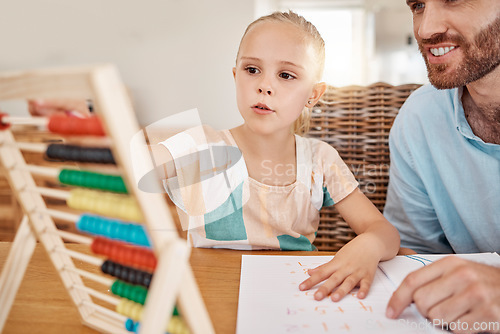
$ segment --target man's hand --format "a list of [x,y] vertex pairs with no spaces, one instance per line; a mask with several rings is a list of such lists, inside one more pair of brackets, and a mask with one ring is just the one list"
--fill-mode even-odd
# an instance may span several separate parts
[[[500,282],[500,268],[465,260],[455,256],[449,256],[409,274],[394,293],[388,304],[386,315],[390,318],[397,318],[413,301],[422,315],[428,318],[434,323],[444,322],[448,323],[459,322],[463,324],[455,333],[468,333],[481,331],[481,328],[474,330],[474,323],[491,323],[492,328],[486,329],[500,333]],[[463,331],[464,327],[469,329]]]

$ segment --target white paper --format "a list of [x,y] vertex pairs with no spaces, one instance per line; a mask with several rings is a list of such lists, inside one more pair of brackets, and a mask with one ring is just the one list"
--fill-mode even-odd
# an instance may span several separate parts
[[[327,298],[321,301],[314,300],[313,295],[316,290],[300,291],[297,286],[308,277],[307,269],[316,267],[330,260],[333,256],[277,256],[243,255],[241,272],[237,327],[237,334],[256,333],[407,333],[441,333],[442,331],[434,328],[431,322],[422,317],[413,305],[405,310],[400,319],[392,320],[385,317],[386,305],[398,283],[410,272],[444,256],[419,255],[420,259],[399,256],[392,260],[382,263],[376,274],[368,296],[364,299],[359,299],[355,296],[356,290],[336,303]],[[500,257],[496,254],[467,255],[471,260],[500,265]]]
[[[379,263],[379,268],[387,275],[394,285],[399,286],[408,273],[409,273],[449,255],[443,255],[415,254],[417,255],[397,256],[392,260]],[[477,262],[498,266],[500,266],[500,256],[496,253],[475,253],[473,254],[465,254],[451,255],[454,256],[458,256],[465,259]]]

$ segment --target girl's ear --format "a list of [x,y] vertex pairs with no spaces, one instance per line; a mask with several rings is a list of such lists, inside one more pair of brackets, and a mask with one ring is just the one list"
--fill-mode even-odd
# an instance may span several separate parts
[[233,67],[232,70],[233,76],[235,79],[236,73],[236,67]]
[[321,82],[316,84],[315,84],[311,93],[308,100],[307,101],[305,106],[308,108],[312,108],[318,101],[322,96],[325,93],[327,86],[325,82]]

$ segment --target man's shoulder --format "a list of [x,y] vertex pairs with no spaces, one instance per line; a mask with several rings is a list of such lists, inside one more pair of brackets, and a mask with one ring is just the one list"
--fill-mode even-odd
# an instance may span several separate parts
[[457,88],[451,89],[438,89],[430,84],[427,84],[422,86],[413,92],[412,92],[403,105],[400,112],[408,113],[415,112],[422,113],[426,112],[431,112],[436,109],[446,109],[453,106],[453,101]]
[[439,90],[429,84],[421,87],[412,93],[405,102],[401,108],[391,128],[390,135],[390,140],[393,145],[399,145],[405,142],[415,145],[426,145],[424,138],[435,138],[439,134],[452,132],[454,127],[454,117],[456,89]]
[[399,111],[395,121],[393,127],[399,127],[405,124],[413,128],[419,128],[418,124],[428,129],[432,128],[435,125],[451,122],[455,107],[455,97],[458,89],[449,89],[439,90],[429,84],[427,84],[414,91],[407,99]]

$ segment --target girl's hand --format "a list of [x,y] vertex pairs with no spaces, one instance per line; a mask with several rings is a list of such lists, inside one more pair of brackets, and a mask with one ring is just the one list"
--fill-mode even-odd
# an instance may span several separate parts
[[83,99],[37,99],[33,100],[28,100],[28,110],[32,116],[49,116],[53,114],[62,113],[66,114],[71,113],[81,117],[88,117],[90,113],[89,107],[87,101]]
[[358,285],[360,288],[356,296],[361,299],[365,298],[370,288],[379,262],[381,258],[376,249],[377,242],[370,242],[370,235],[359,235],[343,247],[331,261],[318,267],[308,271],[310,277],[298,286],[301,291],[307,290],[319,283],[326,280],[318,289],[314,295],[315,300],[321,300],[331,293],[331,299],[335,302],[339,301],[353,289]]

